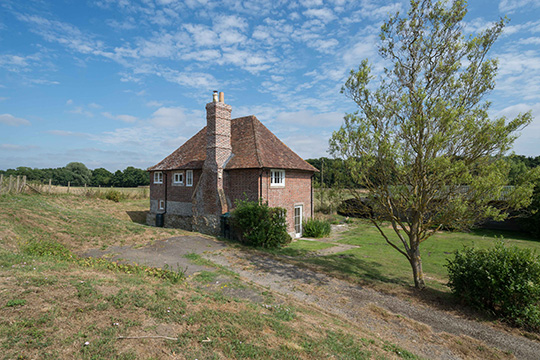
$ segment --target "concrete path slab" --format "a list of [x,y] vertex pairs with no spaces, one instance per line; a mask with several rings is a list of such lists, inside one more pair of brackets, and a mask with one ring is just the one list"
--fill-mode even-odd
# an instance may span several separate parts
[[112,246],[104,250],[95,249],[87,251],[81,255],[85,257],[107,257],[112,260],[155,267],[163,267],[166,265],[175,270],[179,269],[184,270],[186,275],[190,275],[205,270],[212,270],[213,268],[195,264],[184,256],[187,254],[193,253],[200,254],[219,250],[227,247],[224,243],[212,238],[198,235],[189,235],[169,238],[152,242],[142,247],[135,248],[132,246]]

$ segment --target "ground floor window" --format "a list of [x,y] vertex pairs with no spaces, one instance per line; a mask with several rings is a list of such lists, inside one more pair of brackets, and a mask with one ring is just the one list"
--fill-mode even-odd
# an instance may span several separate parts
[[165,201],[163,200],[159,200],[159,210],[164,210],[165,206]]
[[295,205],[294,210],[294,224],[296,237],[300,237],[303,231],[302,227],[303,213],[303,205]]

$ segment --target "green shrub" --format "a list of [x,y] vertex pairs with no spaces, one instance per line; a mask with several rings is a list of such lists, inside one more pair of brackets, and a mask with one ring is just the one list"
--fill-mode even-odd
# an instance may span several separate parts
[[116,190],[108,190],[105,194],[105,198],[108,200],[115,201],[113,202],[118,202],[124,198],[125,197],[120,191]]
[[540,181],[535,187],[532,197],[532,202],[527,209],[528,211],[528,216],[521,220],[522,223],[525,229],[529,232],[536,238],[540,239]]
[[328,221],[311,218],[303,222],[303,236],[317,238],[325,237],[329,235],[331,231],[331,225]]
[[32,241],[26,244],[22,249],[23,253],[28,255],[39,256],[49,256],[62,259],[68,259],[72,258],[72,254],[70,250],[60,243],[53,241],[48,241],[45,240],[41,241]]
[[501,318],[512,324],[532,330],[540,330],[540,260],[536,253],[528,249],[520,249],[516,247],[507,247],[501,242],[493,248],[485,250],[479,250],[467,247],[460,251],[456,251],[453,259],[449,259],[446,266],[449,274],[449,286],[454,294],[462,299],[467,303],[479,309]]
[[286,217],[286,210],[282,208],[273,208],[264,203],[244,200],[236,202],[236,208],[231,215],[232,224],[238,235],[241,242],[249,245],[270,248],[274,248],[283,246],[290,242],[291,238],[287,232]]

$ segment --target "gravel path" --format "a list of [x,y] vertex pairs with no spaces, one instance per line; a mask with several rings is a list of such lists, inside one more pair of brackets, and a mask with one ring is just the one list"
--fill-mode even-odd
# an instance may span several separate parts
[[486,345],[514,355],[519,359],[540,359],[540,342],[511,334],[477,322],[457,317],[445,312],[412,303],[340,280],[317,272],[280,261],[272,257],[241,250],[228,248],[223,250],[202,255],[215,263],[225,266],[236,272],[243,278],[278,292],[316,305],[324,310],[344,316],[369,331],[429,359],[457,359],[464,358],[463,351],[452,351],[447,343],[459,344],[465,342],[472,346],[481,346]]

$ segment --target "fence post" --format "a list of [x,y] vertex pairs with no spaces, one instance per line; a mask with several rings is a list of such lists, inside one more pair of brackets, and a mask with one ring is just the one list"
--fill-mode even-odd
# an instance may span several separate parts
[[0,174],[0,194],[2,193],[3,181],[3,174]]
[[23,177],[23,181],[22,186],[20,192],[23,192],[26,186],[26,184],[27,178],[25,174]]
[[9,180],[8,193],[10,193],[11,192],[13,183],[13,177],[11,174]]
[[68,181],[68,186],[67,193],[71,192],[70,191],[70,181]]
[[51,192],[52,179],[49,179],[48,193],[50,194]]
[[20,175],[17,175],[16,184],[16,186],[15,193],[19,193],[20,181]]

